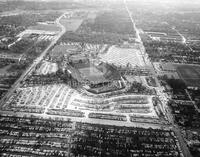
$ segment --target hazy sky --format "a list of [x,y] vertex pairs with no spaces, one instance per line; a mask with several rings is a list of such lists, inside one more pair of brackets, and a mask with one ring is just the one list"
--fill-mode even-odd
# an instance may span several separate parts
[[[179,4],[183,3],[198,4],[196,3],[200,4],[200,0],[128,0],[126,1],[144,2],[142,1],[146,2],[159,3],[167,2],[170,3],[181,3]],[[23,0],[26,1],[67,1],[69,2],[70,0]],[[106,1],[104,2],[109,1],[124,1],[122,0],[95,0],[97,1]],[[1,1],[13,1],[11,0],[0,0]],[[79,1],[77,0],[75,0],[75,1]],[[94,0],[90,0],[92,1],[94,1]],[[72,2],[73,0],[71,0]],[[84,0],[80,0],[82,1]],[[87,0],[89,1],[91,1],[89,0]]]
[[[145,1],[149,2],[147,1],[158,2],[166,1],[171,2],[188,2],[193,3],[200,2],[200,0],[126,0],[129,1]],[[26,1],[71,1],[69,0],[23,0]],[[121,0],[109,0],[110,1],[123,1]],[[1,1],[5,1],[7,0],[0,0]],[[9,0],[7,1],[12,1],[13,0]],[[107,0],[103,0],[105,1],[109,1]],[[102,0],[100,0],[100,1],[104,1]],[[97,0],[95,0],[97,1],[99,1]]]

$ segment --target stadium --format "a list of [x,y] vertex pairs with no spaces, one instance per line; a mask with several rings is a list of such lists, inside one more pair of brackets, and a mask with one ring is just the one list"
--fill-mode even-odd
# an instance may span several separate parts
[[68,59],[69,64],[68,65],[67,70],[71,75],[74,79],[75,79],[80,83],[81,83],[84,88],[85,89],[90,92],[97,94],[122,89],[124,86],[121,80],[121,76],[115,67],[103,62],[95,60],[89,59],[88,58],[88,57],[81,54],[71,55]]

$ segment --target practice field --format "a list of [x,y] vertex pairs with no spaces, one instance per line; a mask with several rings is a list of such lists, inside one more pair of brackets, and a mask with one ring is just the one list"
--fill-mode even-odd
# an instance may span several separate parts
[[177,71],[179,75],[183,80],[186,84],[187,86],[196,87],[200,87],[200,66],[188,65],[175,65],[177,69]]

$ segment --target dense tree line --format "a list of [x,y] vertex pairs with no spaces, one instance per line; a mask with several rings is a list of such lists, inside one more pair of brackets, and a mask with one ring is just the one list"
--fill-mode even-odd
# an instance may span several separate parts
[[12,53],[21,54],[28,50],[34,43],[34,41],[32,40],[27,39],[23,39],[21,40],[11,47],[10,50]]
[[80,26],[86,29],[90,28],[91,31],[98,32],[119,33],[117,34],[135,34],[135,32],[133,28],[133,25],[131,21],[129,16],[128,16],[127,12],[123,11],[119,12],[121,13],[117,12],[105,12],[101,14],[98,15],[95,20],[94,23],[89,22],[85,23],[84,22],[82,26]]
[[125,42],[123,41],[128,41],[128,36],[124,36],[115,34],[108,33],[100,34],[92,34],[78,33],[68,32],[62,37],[61,41],[67,42],[71,41],[69,42],[83,42],[97,44],[119,44]]
[[36,25],[37,22],[54,21],[58,16],[59,18],[60,13],[58,12],[50,12],[48,13],[44,13],[36,14],[38,13],[30,14],[26,13],[17,15],[9,16],[4,16],[0,18],[0,25],[13,25],[18,27],[19,26],[29,27],[30,26]]
[[0,36],[6,36],[13,37],[21,31],[25,30],[22,28],[24,27],[18,27],[7,25],[0,25]]
[[33,1],[15,0],[9,0],[5,2],[0,2],[0,12],[7,11],[11,11],[16,9],[25,10],[56,10],[69,9],[81,7],[85,7],[85,4],[74,3],[70,1],[63,1],[59,2],[55,0],[56,1],[51,1],[47,2],[43,1]]

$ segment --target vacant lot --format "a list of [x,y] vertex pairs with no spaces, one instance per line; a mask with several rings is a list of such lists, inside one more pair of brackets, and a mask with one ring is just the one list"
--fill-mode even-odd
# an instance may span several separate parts
[[187,86],[198,87],[200,87],[200,66],[188,65],[177,65],[176,68],[177,66],[177,71],[180,77],[183,79]]

